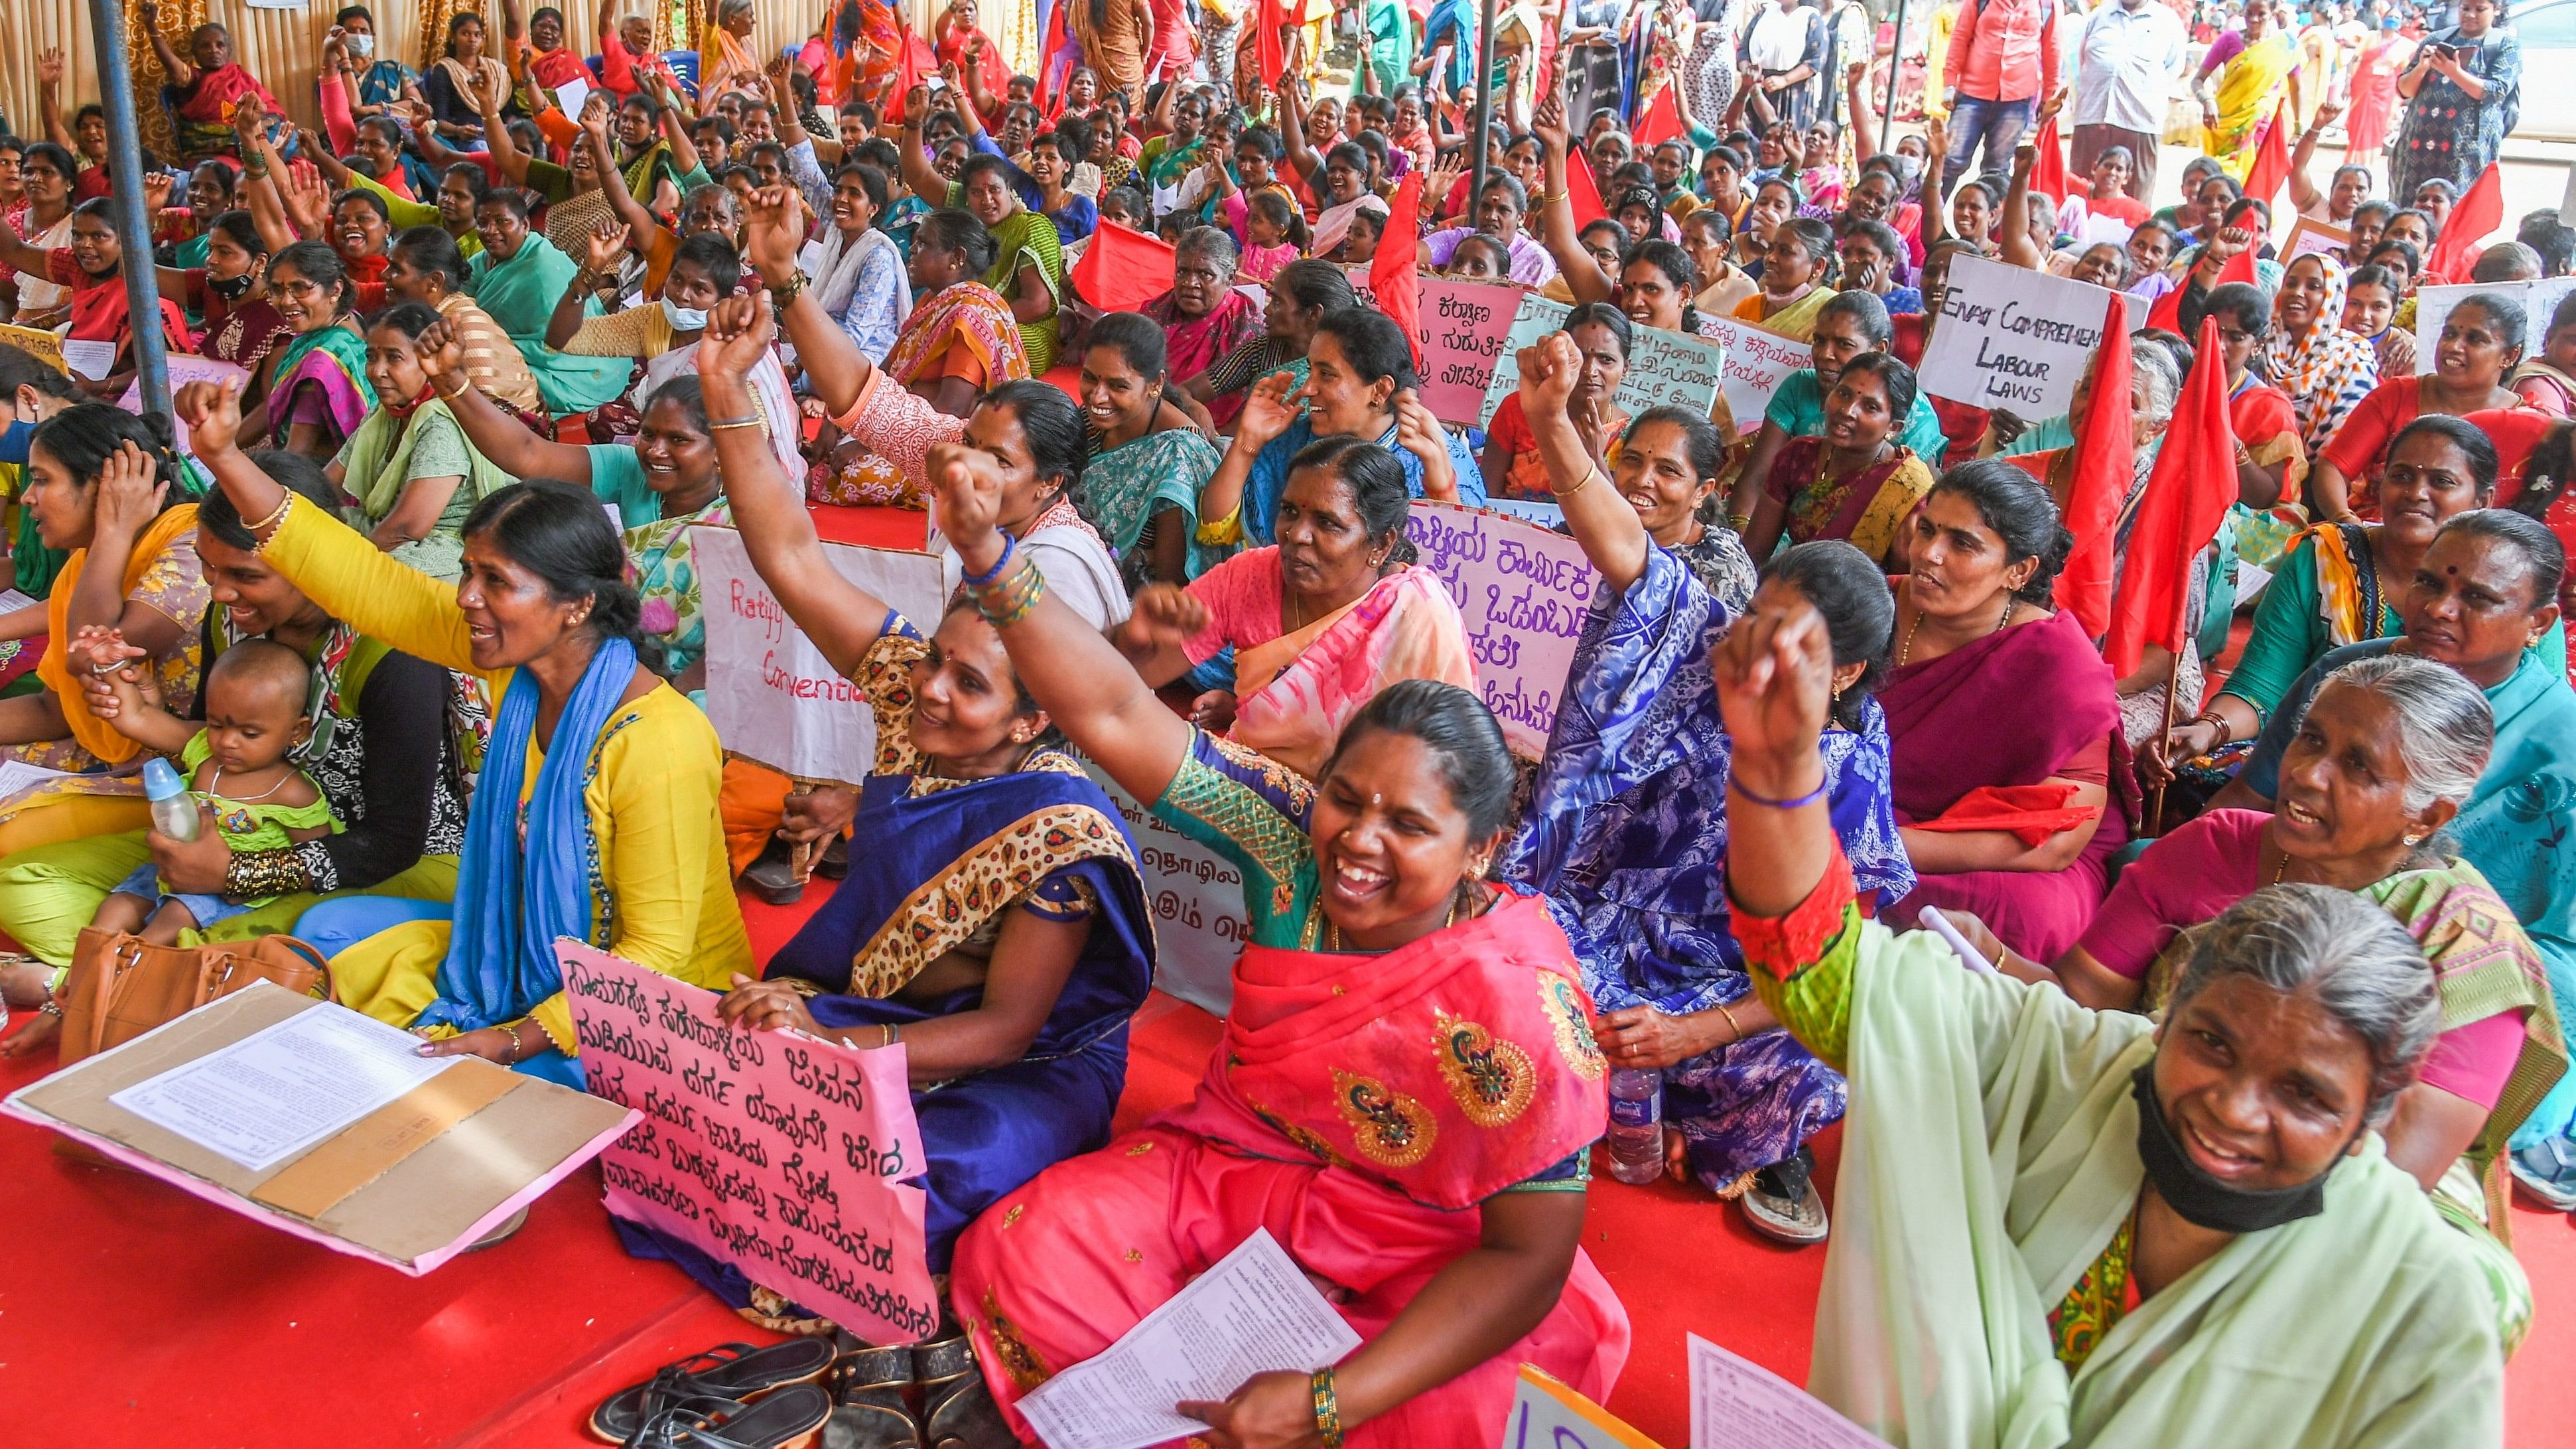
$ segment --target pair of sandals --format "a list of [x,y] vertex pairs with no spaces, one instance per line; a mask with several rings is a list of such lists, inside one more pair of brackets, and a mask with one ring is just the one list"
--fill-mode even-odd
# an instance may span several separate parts
[[918,1345],[855,1349],[842,1357],[839,1405],[822,1440],[822,1449],[1017,1449],[1018,1444],[977,1367],[971,1339],[951,1320],[932,1339]]
[[742,873],[740,880],[766,903],[776,906],[793,906],[801,900],[809,875],[837,881],[848,875],[848,840],[837,835],[826,841],[818,853],[809,846],[794,846],[773,837],[759,858]]
[[587,1427],[594,1438],[631,1449],[809,1449],[819,1443],[833,1412],[832,1394],[822,1385],[839,1356],[832,1342],[802,1337],[760,1348],[731,1342],[663,1367],[650,1379],[621,1390],[596,1407]]

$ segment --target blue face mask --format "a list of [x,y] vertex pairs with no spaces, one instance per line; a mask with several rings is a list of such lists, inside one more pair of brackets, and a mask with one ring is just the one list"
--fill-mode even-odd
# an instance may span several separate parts
[[701,330],[706,326],[708,313],[703,309],[681,307],[666,296],[661,303],[667,322],[676,331],[694,331]]
[[22,419],[10,423],[0,434],[0,463],[24,465],[28,461],[34,423]]

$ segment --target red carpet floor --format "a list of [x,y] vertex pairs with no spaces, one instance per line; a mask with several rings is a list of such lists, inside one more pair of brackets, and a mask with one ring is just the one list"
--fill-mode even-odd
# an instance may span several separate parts
[[[74,1165],[51,1152],[51,1133],[0,1119],[0,1214],[15,1247],[0,1268],[0,1449],[234,1449],[387,1449],[432,1446],[556,1449],[587,1443],[580,1427],[595,1402],[671,1360],[722,1341],[763,1339],[666,1265],[629,1259],[613,1240],[591,1172],[577,1174],[536,1205],[516,1238],[417,1280],[284,1236],[133,1174]],[[1591,1195],[1585,1244],[1631,1312],[1635,1348],[1609,1407],[1673,1449],[1688,1443],[1683,1335],[1695,1331],[1799,1381],[1806,1371],[1822,1250],[1788,1251],[1750,1234],[1735,1211],[1671,1184],[1629,1189],[1602,1176]],[[2516,1246],[2538,1292],[2539,1324],[2509,1371],[2509,1427],[2513,1449],[2576,1449],[2576,1228],[2563,1216],[2516,1210]],[[1138,1017],[1121,1127],[1187,1098],[1218,1030],[1206,1013],[1158,995]],[[826,536],[849,542],[918,548],[922,514],[818,509]],[[745,903],[756,949],[766,959],[826,893],[819,884],[796,909]],[[38,1078],[41,1065],[0,1062],[0,1094]],[[1830,1191],[1840,1133],[1818,1141]]]

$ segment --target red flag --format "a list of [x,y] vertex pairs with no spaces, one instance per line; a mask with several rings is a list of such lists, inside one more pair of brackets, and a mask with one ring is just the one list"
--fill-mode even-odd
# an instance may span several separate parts
[[2426,260],[2427,274],[2459,283],[2468,281],[2481,246],[2503,221],[2500,171],[2497,163],[2490,163],[2448,215],[2440,237],[2435,241]]
[[2243,194],[2247,197],[2263,202],[2268,209],[2274,206],[2276,197],[2289,179],[2291,168],[2287,137],[2291,127],[2290,114],[2285,100],[2278,108],[2267,127],[2247,176]]
[[1286,7],[1281,0],[1259,0],[1256,10],[1256,22],[1259,28],[1258,41],[1258,68],[1264,86],[1275,91],[1286,69],[1284,30],[1288,22]]
[[2260,286],[2255,247],[2250,246],[2223,265],[2213,286],[2221,286],[2237,283]]
[[1069,273],[1081,297],[1102,312],[1134,311],[1171,288],[1175,248],[1168,243],[1105,219],[1100,222],[1085,252]]
[[1567,192],[1575,226],[1578,230],[1607,215],[1588,159],[1577,154],[1568,156],[1566,166]]
[[1369,284],[1379,310],[1397,323],[1406,339],[1417,369],[1422,363],[1417,257],[1423,173],[1417,169],[1406,176],[1391,199],[1379,246],[1370,265]]
[[2070,193],[2070,184],[2066,166],[2066,153],[2060,134],[2056,117],[2052,115],[2035,137],[2036,156],[2029,184],[2032,189],[2045,193],[2062,205]]
[[2180,307],[2186,287],[2176,285],[2158,297],[2152,305],[2144,325],[2145,329],[2175,333],[2180,333]]
[[892,100],[898,118],[907,105],[913,89],[940,75],[935,53],[928,44],[910,30],[899,8],[896,13],[899,33],[898,68]]
[[2185,607],[2195,580],[2194,560],[2213,538],[2238,494],[2234,436],[2229,416],[2225,360],[2219,348],[2215,318],[2202,319],[2195,363],[2164,439],[2133,526],[2112,609],[2104,655],[2115,677],[2125,678],[2136,671],[2149,644],[2179,651],[2183,643]]
[[2116,523],[2134,478],[2134,444],[2131,399],[2131,361],[2125,302],[2115,295],[2109,299],[2101,346],[2093,372],[2086,418],[2075,443],[2073,480],[2063,516],[2074,542],[2055,584],[2056,607],[2072,611],[2088,637],[2100,638],[2108,628],[2112,597]]
[[1649,150],[1665,141],[1679,139],[1683,136],[1683,127],[1678,114],[1674,86],[1668,83],[1655,95],[1637,121],[1634,131],[1634,140],[1639,151]]

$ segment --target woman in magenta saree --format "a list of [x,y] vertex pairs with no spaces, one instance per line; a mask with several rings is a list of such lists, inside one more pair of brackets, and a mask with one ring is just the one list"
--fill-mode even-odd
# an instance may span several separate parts
[[2052,960],[2080,935],[2106,892],[2105,861],[2129,839],[2127,822],[2109,787],[2120,718],[2112,673],[2070,613],[2052,613],[2044,604],[2065,551],[2065,535],[2046,487],[2003,460],[1978,460],[1945,472],[1910,523],[1912,571],[1899,595],[1897,665],[1879,692],[1892,740],[1894,802],[1918,886],[1886,913],[1892,926],[1911,927],[1925,904],[1974,912],[2006,944],[2027,957]]
[[1352,1445],[1484,1449],[1507,1411],[1520,1363],[1532,1363],[1595,1398],[1605,1397],[1627,1355],[1626,1315],[1579,1247],[1590,1145],[1606,1128],[1605,1075],[1572,951],[1540,898],[1490,886],[1482,878],[1508,820],[1512,774],[1498,723],[1468,691],[1427,679],[1393,684],[1351,719],[1318,784],[1184,723],[1163,706],[1104,638],[1047,595],[1042,574],[995,533],[986,456],[953,448],[932,459],[939,515],[1027,690],[1068,737],[1163,821],[1214,848],[1241,869],[1252,940],[1236,969],[1233,1008],[1194,1101],[1002,1198],[960,1238],[951,1290],[991,1387],[1022,1434],[1015,1402],[1055,1373],[1098,1353],[1258,1229],[1267,1229],[1364,1339],[1357,1352],[1325,1371],[1257,1374],[1227,1401],[1180,1406],[1214,1427],[1267,1440],[1339,1429]]

